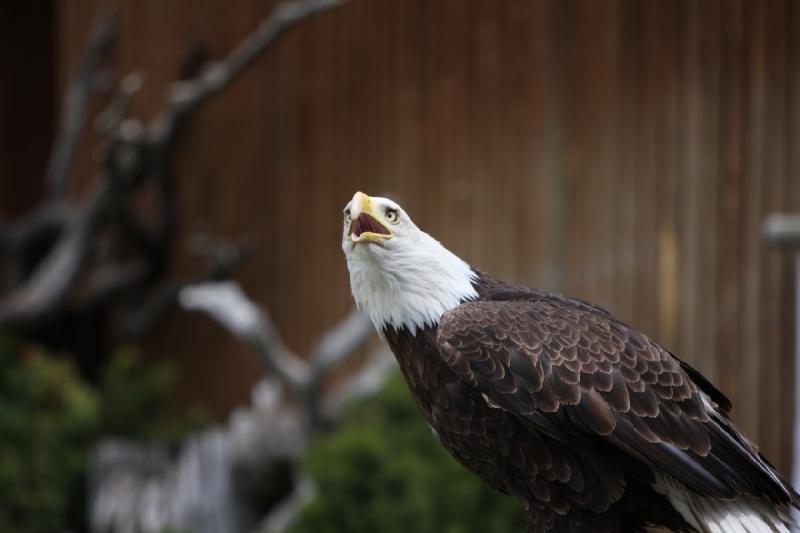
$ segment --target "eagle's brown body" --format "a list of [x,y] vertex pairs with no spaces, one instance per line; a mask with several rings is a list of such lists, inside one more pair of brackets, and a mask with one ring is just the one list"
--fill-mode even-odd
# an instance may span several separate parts
[[700,375],[641,334],[612,318],[606,311],[582,301],[515,286],[479,274],[474,283],[479,297],[444,314],[439,323],[412,334],[406,329],[385,328],[383,332],[424,415],[449,453],[493,487],[521,499],[529,514],[529,531],[637,531],[648,525],[662,525],[676,532],[693,530],[664,496],[652,488],[657,476],[665,473],[700,495],[730,499],[749,494],[783,507],[796,500],[796,495],[728,421],[729,402]]
[[743,531],[790,533],[788,513],[800,498],[729,420],[730,402],[703,376],[639,332],[616,320],[607,311],[582,301],[501,282],[477,272],[416,225],[399,205],[386,198],[372,198],[358,191],[343,211],[342,241],[354,300],[385,336],[425,417],[453,456],[491,486],[521,499],[528,513],[529,531],[638,531],[651,524],[677,531],[736,533]]

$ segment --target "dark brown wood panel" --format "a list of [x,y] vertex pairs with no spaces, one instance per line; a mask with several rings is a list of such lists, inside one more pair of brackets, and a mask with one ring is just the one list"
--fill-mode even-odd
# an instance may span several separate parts
[[54,88],[53,41],[53,1],[35,2],[0,2],[0,220],[17,216],[35,205],[44,188],[44,177],[55,117],[56,93]]

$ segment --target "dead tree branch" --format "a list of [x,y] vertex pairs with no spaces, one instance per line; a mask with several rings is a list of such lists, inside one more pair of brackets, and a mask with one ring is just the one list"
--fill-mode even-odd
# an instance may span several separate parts
[[331,393],[325,390],[324,381],[332,369],[341,365],[349,358],[354,356],[372,335],[372,325],[364,315],[355,311],[323,336],[308,358],[301,358],[285,346],[275,325],[269,318],[267,313],[248,297],[235,281],[205,283],[186,287],[180,291],[179,300],[184,309],[205,312],[222,325],[232,334],[247,343],[257,352],[268,371],[280,379],[283,384],[302,401],[311,431],[316,431],[326,426],[331,416],[335,416],[346,400],[354,395],[374,393],[375,386],[380,386],[391,365],[384,364],[388,358],[380,356],[371,357],[349,382],[345,392],[340,388]]
[[315,378],[322,378],[330,368],[340,364],[355,352],[365,337],[371,333],[373,328],[369,320],[361,313],[354,311],[334,328],[330,330],[322,337],[317,345],[311,352],[310,359],[315,370]]
[[202,311],[208,314],[226,328],[230,333],[246,342],[258,353],[266,368],[273,373],[293,392],[301,393],[310,379],[308,367],[301,359],[287,348],[280,337],[277,328],[262,309],[245,295],[238,283],[231,281],[225,282],[212,282],[184,287],[179,293],[179,302],[184,309]]
[[[130,75],[123,80],[118,96],[98,119],[98,128],[106,138],[101,165],[94,183],[80,201],[72,203],[63,199],[74,151],[83,129],[88,99],[98,74],[100,60],[113,39],[115,31],[112,17],[106,16],[95,28],[78,71],[66,97],[61,127],[53,149],[47,176],[49,199],[29,215],[0,228],[0,243],[6,251],[9,292],[0,299],[0,328],[34,329],[77,306],[112,304],[118,296],[152,284],[165,270],[173,237],[175,212],[172,188],[171,170],[174,148],[189,117],[202,103],[226,87],[289,29],[304,19],[338,4],[339,0],[296,0],[278,5],[269,17],[223,60],[206,63],[193,78],[174,82],[169,88],[163,109],[148,124],[125,116],[128,102],[141,84],[141,75]],[[137,193],[148,179],[159,193],[159,211],[154,229],[139,223],[132,206]],[[136,252],[134,259],[118,255],[99,261],[95,258],[99,237],[114,232],[118,239],[132,244]],[[35,240],[45,240],[48,250],[31,269],[23,258],[43,247],[33,245]],[[90,278],[89,291],[77,291],[78,279]]]
[[95,26],[76,75],[69,85],[63,104],[59,130],[56,136],[46,171],[46,186],[50,198],[62,198],[66,191],[66,186],[75,150],[85,125],[88,103],[91,95],[97,84],[100,63],[112,42],[116,31],[115,20],[111,13],[107,11]]
[[210,96],[223,88],[233,80],[267,48],[273,44],[287,29],[310,16],[339,5],[342,0],[305,0],[279,4],[270,16],[223,61],[209,63],[201,69],[200,75],[193,79],[174,83],[169,91],[168,105],[161,117],[154,122],[151,134],[152,142],[159,142],[160,137],[170,137],[179,120]]

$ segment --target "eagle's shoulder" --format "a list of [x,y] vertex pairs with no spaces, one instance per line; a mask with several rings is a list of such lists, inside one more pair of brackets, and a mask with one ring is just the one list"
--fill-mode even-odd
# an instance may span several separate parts
[[[504,302],[529,302],[535,306],[540,305],[544,307],[557,307],[569,309],[574,314],[586,313],[599,315],[601,320],[606,319],[614,322],[635,335],[640,335],[637,331],[615,317],[605,308],[583,299],[520,285],[516,285],[493,278],[481,272],[478,273],[476,288],[483,302],[497,302],[496,307],[502,307]],[[667,354],[678,363],[689,379],[693,383],[714,402],[720,413],[728,417],[732,408],[732,402],[704,376],[689,364],[679,358],[674,353],[663,351],[662,357],[667,358]],[[468,308],[457,309],[450,315],[449,320],[457,320],[460,311],[469,311]],[[493,307],[493,304],[483,304],[483,307]]]
[[478,272],[475,287],[481,301],[506,302],[516,301],[533,302],[538,302],[546,305],[567,307],[582,311],[599,314],[604,316],[611,317],[611,313],[602,307],[588,301],[554,292],[550,292],[521,285],[512,284],[490,277],[485,274]]

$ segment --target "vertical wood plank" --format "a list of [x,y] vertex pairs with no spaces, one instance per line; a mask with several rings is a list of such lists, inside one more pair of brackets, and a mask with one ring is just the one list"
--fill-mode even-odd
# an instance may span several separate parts
[[720,263],[718,292],[716,296],[716,304],[719,310],[719,321],[716,356],[718,360],[718,366],[726,370],[720,374],[718,382],[724,391],[738,391],[740,386],[741,364],[740,335],[741,327],[740,315],[742,294],[739,288],[742,274],[741,257],[742,214],[744,167],[747,150],[745,138],[747,127],[744,111],[746,78],[745,67],[746,50],[744,46],[746,1],[728,2],[722,12],[723,52],[721,69],[722,83],[727,89],[721,94],[721,145],[720,152],[722,172],[719,194],[720,203],[718,244]]

